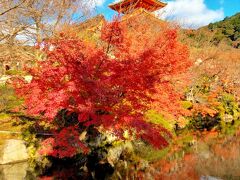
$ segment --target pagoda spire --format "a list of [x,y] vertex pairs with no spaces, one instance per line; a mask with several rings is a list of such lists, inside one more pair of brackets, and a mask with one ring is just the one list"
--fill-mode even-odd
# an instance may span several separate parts
[[148,11],[151,12],[155,11],[162,8],[166,6],[167,4],[157,0],[121,0],[120,2],[111,4],[108,6],[112,9],[120,13],[126,14],[131,13],[137,9],[143,9]]

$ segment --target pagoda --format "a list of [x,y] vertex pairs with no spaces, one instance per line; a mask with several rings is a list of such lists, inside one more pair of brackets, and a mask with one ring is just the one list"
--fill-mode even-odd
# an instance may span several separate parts
[[112,4],[109,5],[110,8],[118,12],[119,13],[128,14],[134,12],[136,10],[141,9],[145,10],[149,12],[153,12],[162,8],[166,6],[168,4],[159,1],[157,0],[121,0],[120,2]]

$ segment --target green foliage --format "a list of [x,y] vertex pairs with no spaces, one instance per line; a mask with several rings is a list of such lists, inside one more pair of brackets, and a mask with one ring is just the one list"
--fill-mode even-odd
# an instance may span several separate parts
[[223,83],[223,82],[216,77],[217,76],[213,76],[201,75],[195,82],[193,86],[186,92],[186,96],[191,95],[191,100],[187,101],[182,101],[182,106],[192,111],[192,116],[188,117],[190,119],[190,123],[188,124],[188,128],[202,131],[206,129],[206,130],[210,130],[214,128],[220,129],[222,133],[232,133],[237,130],[239,126],[240,114],[240,107],[236,97]]
[[193,103],[189,101],[181,101],[181,104],[184,109],[191,109],[193,107]]
[[6,75],[16,75],[23,76],[28,74],[25,72],[26,71],[12,69],[7,71],[6,70]]
[[222,32],[218,31],[217,31],[213,37],[211,41],[213,44],[218,45],[225,37],[224,33],[223,35]]
[[[12,121],[13,121],[11,116],[8,114],[4,113],[0,113],[0,131],[15,131],[13,132],[19,131],[19,128],[15,126],[12,126]],[[13,134],[5,133],[1,133],[0,136],[0,145],[1,145],[6,141],[4,140],[11,139],[18,139],[20,138],[19,134]]]
[[151,123],[160,125],[165,128],[171,132],[175,131],[174,130],[175,125],[174,127],[175,122],[172,120],[168,120],[161,114],[160,114],[157,112],[153,110],[151,110],[147,112],[145,116],[147,121]]
[[218,112],[218,116],[221,120],[221,127],[222,133],[231,134],[232,134],[236,131],[240,124],[240,108],[239,103],[238,103],[233,95],[228,93],[223,93],[221,97],[219,97],[219,101],[220,103],[218,107],[217,107],[219,114]]
[[240,13],[236,14],[236,15],[229,17],[226,18],[222,21],[214,23],[210,23],[209,25],[193,31],[189,33],[189,30],[185,30],[183,31],[185,35],[183,39],[182,40],[186,42],[191,44],[191,46],[199,48],[201,48],[207,45],[214,45],[216,46],[220,44],[224,44],[235,48],[239,48],[240,46]]
[[208,26],[208,29],[215,32],[215,34],[212,39],[212,42],[216,44],[217,44],[224,39],[225,39],[230,42],[238,41],[240,38],[240,13],[239,13],[235,15],[234,16],[225,18],[224,20],[213,24],[214,23],[210,23]]
[[6,85],[0,85],[0,112],[5,112],[9,111],[18,106],[22,104],[23,101],[17,97],[16,97],[14,89]]
[[3,119],[7,119],[11,118],[8,114],[4,113],[0,113],[0,119],[2,120]]
[[[16,97],[13,88],[10,87],[6,85],[0,85],[0,129],[2,131],[8,131],[17,132],[21,132],[21,126],[19,126],[16,124],[17,118],[17,114],[13,112],[13,109],[22,104],[22,100]],[[22,135],[18,134],[5,134],[5,133],[0,135],[0,144],[1,144],[7,139],[20,139]]]
[[170,147],[165,148],[160,150],[155,149],[151,146],[146,144],[145,143],[140,141],[136,141],[134,144],[134,151],[136,155],[136,156],[140,157],[140,158],[151,162],[159,160],[166,156],[166,155],[169,151]]
[[[202,112],[193,113],[193,117],[190,117],[190,122],[187,126],[191,129],[204,130],[210,130],[214,128],[220,129],[222,133],[227,134],[232,134],[239,128],[240,122],[240,108],[239,103],[236,99],[233,94],[228,93],[224,92],[219,92],[217,97],[209,102],[209,94],[205,91],[200,91],[204,94],[201,94],[201,98],[203,98],[203,102],[204,102],[206,107],[208,106],[216,112],[214,115],[206,113],[207,112],[201,113]],[[201,102],[196,103],[201,105]]]
[[234,134],[234,133],[240,126],[240,118],[239,114],[240,110],[238,103],[234,100],[228,99],[224,99],[228,96],[229,97],[233,97],[232,95],[226,94],[223,97],[222,101],[219,101],[219,105],[216,107],[212,107],[215,108],[217,112],[214,116],[207,115],[203,115],[200,113],[197,114],[192,117],[188,126],[190,128],[196,129],[199,130],[210,130],[214,128],[220,129],[222,133],[227,134]]
[[[13,89],[10,87],[6,85],[0,85],[0,121],[1,127],[0,125],[0,130],[5,131],[9,131],[18,132],[22,129],[20,128],[22,127],[16,126],[15,121],[16,123],[16,114],[15,114],[11,111],[18,106],[21,105],[22,101],[22,100],[16,97]],[[1,134],[1,136],[0,145],[4,140],[8,139],[15,138],[17,139],[20,138],[20,135],[16,134]]]
[[221,103],[218,107],[219,111],[220,109],[220,113],[221,119],[225,118],[223,116],[224,114],[228,114],[233,116],[233,120],[239,120],[240,116],[240,110],[239,105],[235,98],[232,94],[227,93],[223,93],[221,97],[219,97],[219,99]]

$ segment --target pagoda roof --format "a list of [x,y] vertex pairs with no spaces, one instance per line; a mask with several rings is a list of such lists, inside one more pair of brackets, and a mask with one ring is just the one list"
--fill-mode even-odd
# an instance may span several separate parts
[[125,13],[131,12],[136,9],[142,8],[148,11],[152,12],[162,8],[166,6],[168,4],[159,1],[157,0],[123,0],[117,3],[110,4],[109,7],[114,10],[120,13],[126,14]]

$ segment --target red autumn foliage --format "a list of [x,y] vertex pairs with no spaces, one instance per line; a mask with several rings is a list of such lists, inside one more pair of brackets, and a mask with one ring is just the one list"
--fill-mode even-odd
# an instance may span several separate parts
[[55,133],[55,134],[54,138],[48,138],[44,140],[41,144],[41,149],[40,147],[39,153],[42,155],[48,155],[61,158],[74,156],[76,154],[81,151],[83,151],[83,153],[87,153],[88,152],[88,148],[79,140],[79,134],[75,127],[67,127],[65,128],[64,128],[59,132]]
[[[86,126],[101,126],[111,131],[121,137],[123,131],[128,129],[130,132],[134,129],[138,138],[142,138],[158,148],[166,146],[168,143],[160,132],[167,132],[164,128],[145,122],[143,116],[144,112],[150,109],[153,103],[157,103],[162,110],[173,112],[178,100],[180,96],[174,89],[174,85],[171,81],[171,77],[175,77],[177,74],[184,73],[191,64],[188,58],[188,49],[177,40],[177,31],[174,29],[165,29],[159,34],[155,34],[155,40],[150,45],[145,37],[145,42],[139,42],[136,36],[129,38],[126,27],[115,20],[115,22],[104,25],[102,32],[102,40],[108,46],[99,47],[81,40],[76,36],[62,33],[60,37],[46,41],[44,45],[44,50],[47,56],[46,60],[39,62],[38,68],[32,69],[33,81],[18,88],[18,93],[25,98],[25,104],[27,108],[27,113],[31,115],[41,115],[44,120],[51,123],[55,118],[57,114],[60,110],[65,109],[70,112],[74,112],[78,114],[78,121]],[[61,130],[55,137],[55,143],[52,147],[59,146],[63,146],[60,149],[68,148],[68,132],[62,133],[71,129]],[[69,151],[66,154],[60,150],[53,156],[66,157],[76,154],[75,150]],[[85,147],[79,140],[75,139],[77,144],[82,148]],[[144,43],[149,45],[138,49]],[[76,136],[73,126],[72,132]],[[61,139],[57,143],[56,139]]]

